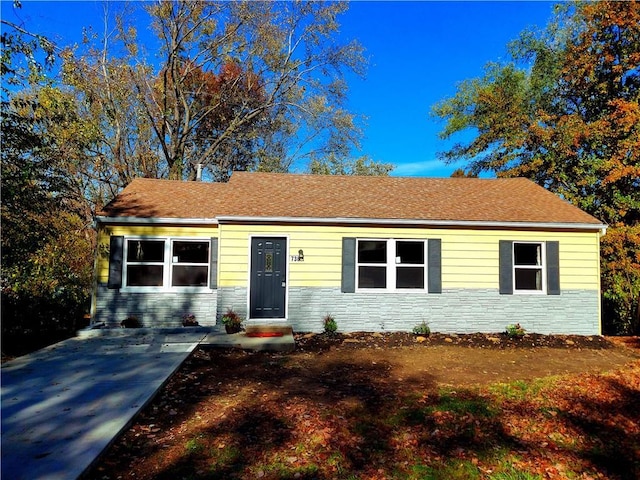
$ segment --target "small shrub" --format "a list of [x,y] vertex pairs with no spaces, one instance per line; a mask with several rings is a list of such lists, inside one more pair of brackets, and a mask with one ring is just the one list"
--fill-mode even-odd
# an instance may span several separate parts
[[121,323],[121,327],[124,328],[141,328],[142,324],[138,318],[134,315],[129,315],[128,317],[124,319]]
[[430,328],[426,322],[422,321],[419,325],[417,325],[413,328],[413,332],[416,336],[417,335],[429,336],[431,332]]
[[323,322],[324,332],[327,334],[332,335],[336,333],[337,331],[337,323],[335,319],[331,314],[328,314],[323,317]]
[[187,313],[182,316],[182,322],[183,326],[199,326],[199,324],[196,320],[195,314],[191,313]]
[[242,327],[243,317],[232,309],[230,307],[222,317],[222,322],[226,329],[227,333],[235,333],[240,332]]
[[526,331],[519,323],[515,324],[511,324],[506,327],[506,333],[509,338],[516,338],[521,337],[525,335]]

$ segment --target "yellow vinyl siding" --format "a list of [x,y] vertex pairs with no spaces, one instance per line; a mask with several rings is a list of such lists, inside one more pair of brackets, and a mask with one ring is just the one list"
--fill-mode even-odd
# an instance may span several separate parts
[[499,271],[498,252],[498,240],[531,241],[559,241],[560,273],[560,285],[562,290],[598,290],[600,285],[598,268],[599,262],[598,234],[586,232],[528,232],[506,231],[442,231],[442,274],[443,288],[497,288]]
[[547,241],[558,240],[560,244],[560,285],[563,290],[582,289],[599,290],[599,241],[597,232],[548,232],[501,230],[480,230],[364,227],[350,226],[283,225],[221,225],[220,232],[219,286],[247,286],[249,271],[249,236],[280,236],[288,238],[288,255],[296,255],[301,248],[304,252],[304,262],[289,262],[289,287],[340,287],[343,237],[370,238],[394,238],[417,239],[440,238],[442,242],[442,289],[462,288],[497,289],[499,281],[498,246],[500,240],[531,241]]
[[156,225],[144,225],[140,226],[120,225],[102,225],[99,230],[98,235],[98,255],[96,261],[96,269],[97,281],[100,283],[106,283],[108,279],[108,269],[110,236],[125,236],[172,237],[209,238],[218,236],[218,230],[217,226],[186,226],[172,225],[168,226]]
[[218,229],[216,225],[208,226],[186,226],[174,225],[168,226],[154,225],[126,226],[128,225],[110,226],[103,226],[102,230],[108,235],[141,236],[174,237],[216,237]]

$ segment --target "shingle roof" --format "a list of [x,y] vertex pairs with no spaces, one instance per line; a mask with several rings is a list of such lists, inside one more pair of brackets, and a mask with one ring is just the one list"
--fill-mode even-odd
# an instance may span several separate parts
[[113,217],[175,218],[259,217],[264,218],[375,219],[391,220],[548,223],[601,225],[600,221],[525,178],[498,179],[448,178],[444,179],[426,178],[308,175],[235,172],[228,184],[142,179],[136,179],[98,215]]
[[218,183],[191,182],[138,178],[132,181],[117,197],[96,214],[100,216],[117,217],[160,218],[208,218],[215,217],[220,210],[225,197],[223,192],[228,188],[228,184]]

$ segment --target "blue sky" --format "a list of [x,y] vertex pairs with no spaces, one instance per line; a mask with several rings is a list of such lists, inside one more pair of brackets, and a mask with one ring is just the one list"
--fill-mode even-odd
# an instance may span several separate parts
[[[430,108],[437,102],[453,95],[459,82],[482,75],[484,65],[491,61],[506,60],[506,45],[528,27],[544,27],[552,16],[553,2],[542,1],[522,2],[498,1],[494,2],[474,1],[458,2],[438,1],[430,2],[354,1],[345,15],[341,17],[342,35],[349,39],[356,39],[365,47],[370,66],[365,79],[349,78],[349,109],[365,117],[363,149],[355,154],[367,154],[376,160],[396,164],[393,174],[401,176],[449,176],[456,166],[447,166],[437,160],[437,152],[446,149],[449,144],[436,136],[443,126],[439,120],[429,117]],[[78,1],[72,2],[23,0],[23,7],[18,13],[27,28],[45,34],[61,45],[79,41],[84,27],[91,25],[100,32],[102,23],[103,1]],[[11,2],[2,1],[2,17],[16,22]]]

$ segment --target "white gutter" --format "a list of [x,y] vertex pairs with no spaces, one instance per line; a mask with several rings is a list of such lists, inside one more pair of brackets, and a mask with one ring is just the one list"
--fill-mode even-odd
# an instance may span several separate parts
[[175,224],[184,225],[189,224],[210,225],[214,225],[218,224],[218,218],[169,218],[153,217],[149,218],[135,217],[119,217],[95,216],[96,223],[111,224]]
[[504,221],[482,221],[448,220],[400,219],[342,218],[344,217],[326,218],[304,217],[264,217],[242,216],[217,216],[218,223],[236,222],[247,223],[299,223],[334,224],[338,223],[355,224],[374,224],[407,226],[412,225],[442,227],[467,227],[500,228],[517,228],[570,230],[598,230],[602,232],[606,232],[607,225],[600,223],[578,223],[560,222],[556,223],[550,222],[526,222]]

